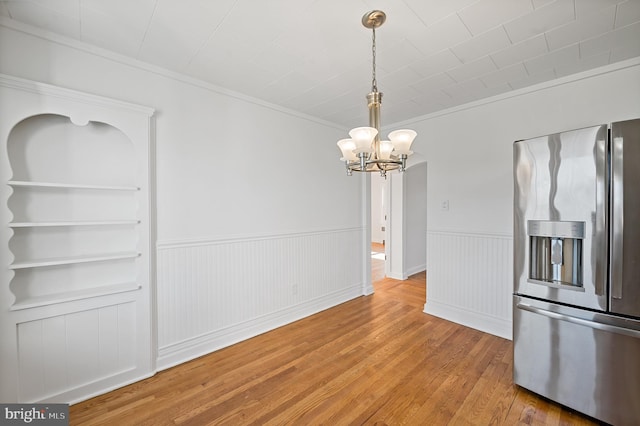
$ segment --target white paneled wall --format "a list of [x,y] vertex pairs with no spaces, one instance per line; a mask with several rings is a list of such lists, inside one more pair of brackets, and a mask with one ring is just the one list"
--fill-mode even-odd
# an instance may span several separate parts
[[17,336],[19,352],[18,365],[20,381],[19,394],[19,401],[31,401],[48,400],[71,390],[108,377],[112,377],[136,368],[136,306],[131,302],[34,320],[17,324]]
[[[513,245],[511,236],[429,231],[427,235],[427,302],[425,306],[425,312],[506,338],[511,338],[511,310]],[[429,286],[430,281],[438,285]]]
[[358,273],[362,261],[361,252],[362,228],[351,228],[338,230],[258,237],[203,241],[162,242],[158,244],[158,274],[157,281],[159,370],[261,333],[348,300],[363,294],[363,284]]

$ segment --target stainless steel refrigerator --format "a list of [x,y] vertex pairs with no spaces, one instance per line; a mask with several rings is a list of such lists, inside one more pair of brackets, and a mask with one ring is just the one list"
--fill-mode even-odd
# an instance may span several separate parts
[[514,380],[516,384],[600,420],[616,425],[640,425],[640,118],[565,132],[514,142],[514,293],[513,300]]

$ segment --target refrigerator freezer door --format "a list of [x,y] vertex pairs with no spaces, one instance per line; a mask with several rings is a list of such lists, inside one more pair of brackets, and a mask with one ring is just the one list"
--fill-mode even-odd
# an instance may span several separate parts
[[640,317],[640,219],[640,134],[640,119],[613,123],[611,129],[611,169],[612,181],[611,194],[611,225],[610,278],[611,282],[610,307],[612,312],[636,317]]
[[608,127],[603,125],[560,133],[514,143],[514,289],[515,293],[602,311],[607,310],[607,193],[606,176]]
[[640,425],[640,351],[640,321],[558,305],[514,295],[514,382],[532,391],[605,422],[617,425]]

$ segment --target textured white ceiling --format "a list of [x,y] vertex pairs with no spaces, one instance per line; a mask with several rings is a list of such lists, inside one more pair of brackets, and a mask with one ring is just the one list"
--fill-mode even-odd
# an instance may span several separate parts
[[156,65],[235,91],[348,127],[367,124],[366,96],[371,86],[371,32],[360,24],[361,17],[370,10],[381,9],[387,13],[387,21],[377,32],[378,88],[384,93],[382,119],[387,124],[631,58],[640,56],[640,0],[237,0],[0,0],[0,15]]

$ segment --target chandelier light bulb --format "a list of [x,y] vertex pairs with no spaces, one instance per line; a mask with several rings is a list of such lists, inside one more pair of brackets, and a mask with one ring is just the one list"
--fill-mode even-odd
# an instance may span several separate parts
[[339,160],[344,161],[355,161],[357,158],[354,152],[356,145],[352,139],[343,139],[339,141],[338,140],[337,144],[341,151],[343,157]]
[[394,147],[391,141],[384,140],[386,141],[380,141],[379,146],[379,159],[384,160],[389,160]]
[[359,127],[351,130],[349,133],[355,144],[355,154],[365,153],[369,153],[373,151],[372,147],[372,143],[374,139],[378,133],[378,129],[371,127]]
[[393,144],[396,153],[400,155],[410,155],[413,153],[410,149],[413,142],[417,134],[415,131],[408,129],[402,129],[391,132],[388,136]]

